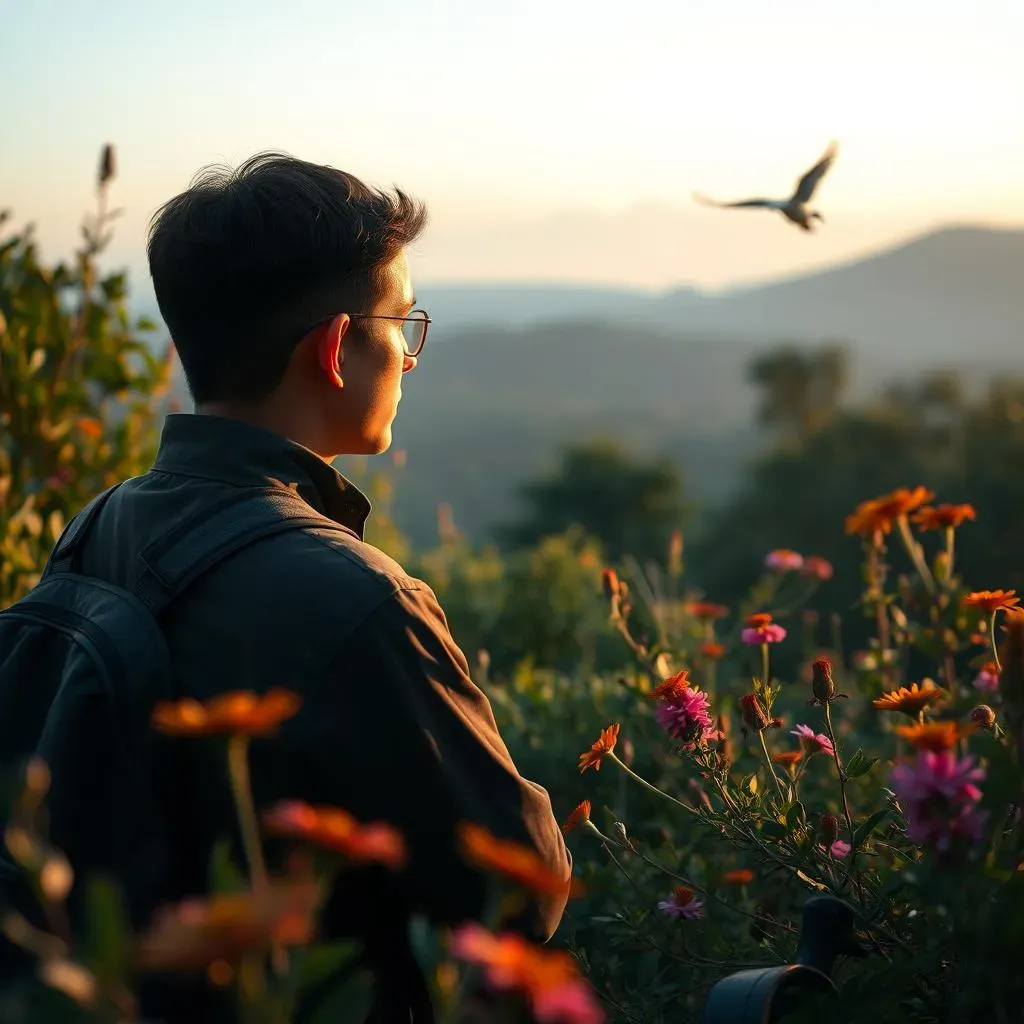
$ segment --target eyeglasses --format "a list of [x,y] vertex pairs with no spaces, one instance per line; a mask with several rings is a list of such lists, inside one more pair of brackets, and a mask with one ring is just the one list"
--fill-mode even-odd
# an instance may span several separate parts
[[[402,332],[406,353],[409,357],[417,357],[424,347],[429,325],[433,322],[424,309],[415,309],[406,317],[356,313],[346,314],[352,319],[376,319],[396,321],[402,321]],[[299,337],[303,338],[311,331],[317,327],[334,319],[339,313],[334,313],[305,328]]]

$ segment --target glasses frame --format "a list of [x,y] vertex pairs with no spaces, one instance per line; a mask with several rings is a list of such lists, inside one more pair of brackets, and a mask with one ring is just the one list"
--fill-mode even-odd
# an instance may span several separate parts
[[346,315],[353,319],[376,319],[407,322],[423,323],[423,334],[415,351],[410,350],[406,346],[406,355],[412,358],[418,357],[423,350],[432,319],[424,309],[413,309],[408,316],[399,316],[372,314],[337,312],[324,317],[305,328],[299,336],[299,340],[305,337],[309,332],[341,315]]

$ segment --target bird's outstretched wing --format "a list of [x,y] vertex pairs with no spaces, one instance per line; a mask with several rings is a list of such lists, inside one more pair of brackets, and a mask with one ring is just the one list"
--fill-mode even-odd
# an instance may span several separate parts
[[699,193],[694,192],[693,194],[694,200],[703,205],[721,208],[767,208],[774,209],[779,205],[776,201],[764,198],[748,199],[748,200],[729,202],[722,202],[711,199]]
[[820,181],[828,171],[835,159],[837,152],[837,143],[831,142],[821,159],[808,171],[802,176],[797,185],[793,197],[794,202],[805,203],[809,201]]

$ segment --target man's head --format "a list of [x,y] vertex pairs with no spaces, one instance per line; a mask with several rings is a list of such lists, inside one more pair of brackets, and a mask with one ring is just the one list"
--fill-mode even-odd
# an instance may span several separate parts
[[403,374],[417,362],[408,355],[402,332],[416,326],[403,322],[415,305],[404,248],[423,231],[426,209],[400,191],[389,193],[373,190],[349,174],[275,153],[253,157],[234,171],[214,167],[201,172],[186,191],[167,202],[155,216],[149,233],[148,258],[158,303],[181,360],[188,386],[199,411],[238,416],[274,429],[328,457],[343,454],[374,454],[388,448]]

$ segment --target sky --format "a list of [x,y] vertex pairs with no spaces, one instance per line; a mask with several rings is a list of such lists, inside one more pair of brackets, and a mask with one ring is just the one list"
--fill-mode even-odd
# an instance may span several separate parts
[[[66,256],[75,245],[83,213],[94,204],[93,182],[100,148],[108,140],[118,148],[118,174],[110,200],[124,209],[108,259],[143,273],[146,226],[151,215],[205,164],[239,162],[257,151],[277,150],[346,169],[380,186],[397,184],[428,202],[432,226],[412,254],[413,271],[422,282],[560,281],[661,288],[691,284],[710,288],[767,279],[856,257],[946,223],[1024,227],[1024,60],[1024,4],[1019,0],[595,0],[520,0],[500,7],[486,0],[288,0],[0,0],[0,207],[13,208],[16,222],[33,221],[45,256]],[[724,199],[785,195],[833,138],[840,156],[815,197],[827,223],[808,236],[767,211],[710,211],[692,202],[694,189]]]

